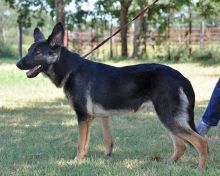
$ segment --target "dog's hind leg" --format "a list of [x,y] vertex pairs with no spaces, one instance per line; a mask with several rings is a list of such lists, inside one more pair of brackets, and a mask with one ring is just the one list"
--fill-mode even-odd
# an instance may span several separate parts
[[[198,134],[196,132],[195,126],[193,118],[194,114],[193,115],[194,104],[194,100],[187,97],[185,93],[182,88],[180,89],[179,90],[179,96],[178,96],[174,94],[167,94],[162,100],[162,104],[160,99],[154,102],[155,108],[156,111],[161,121],[169,130],[173,134],[178,137],[185,141],[187,141],[193,145],[198,152],[199,156],[199,167],[204,168],[208,157],[208,147],[207,140],[206,140]],[[182,146],[184,145],[180,144],[180,140],[176,141],[176,142]],[[175,157],[180,155],[175,155],[175,151],[174,154],[174,159],[176,159]]]
[[103,139],[104,144],[105,148],[105,154],[106,156],[110,156],[112,155],[113,143],[112,139],[111,132],[109,124],[109,118],[107,117],[101,117],[103,118],[99,118],[100,124],[101,124]]
[[74,158],[77,160],[83,159],[87,154],[88,153],[88,149],[90,136],[91,127],[93,119],[93,118],[89,117],[86,121],[82,121],[78,123],[79,130],[78,135],[78,143],[77,156]]
[[174,152],[171,158],[171,160],[176,161],[183,155],[186,149],[186,144],[185,146],[184,140],[175,135],[171,133],[170,134],[171,138],[173,142],[174,150]]
[[184,134],[179,134],[180,137],[185,140],[189,142],[194,146],[197,151],[199,155],[199,166],[200,168],[204,168],[206,164],[207,158],[208,160],[208,144],[207,139],[206,139],[195,132],[191,130],[189,134],[185,133],[187,134],[182,133]]

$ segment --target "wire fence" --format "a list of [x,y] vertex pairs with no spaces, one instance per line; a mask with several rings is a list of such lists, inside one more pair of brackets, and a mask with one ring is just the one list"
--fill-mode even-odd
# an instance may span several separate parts
[[[148,30],[145,36],[145,46],[147,50],[153,50],[150,52],[156,52],[154,48],[163,47],[169,45],[169,47],[174,48],[183,48],[190,45],[194,47],[200,47],[200,48],[212,46],[220,44],[220,27],[209,27],[202,25],[199,27],[192,27],[190,32],[189,27],[171,27],[166,29],[163,33],[159,33],[158,31],[154,30]],[[110,35],[109,32],[100,33],[90,32],[73,32],[67,31],[65,37],[65,42],[68,47],[82,54],[85,54]],[[117,35],[104,45],[95,51],[91,56],[100,57],[109,57],[111,52],[113,53],[113,56],[120,56],[121,52],[121,40],[120,35]],[[128,54],[131,55],[133,50],[133,46],[134,32],[130,31],[127,36],[128,42]]]

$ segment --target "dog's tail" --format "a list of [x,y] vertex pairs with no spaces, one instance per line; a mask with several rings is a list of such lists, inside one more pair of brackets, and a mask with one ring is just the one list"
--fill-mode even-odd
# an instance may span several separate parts
[[[172,134],[177,135],[180,133],[189,133],[193,131],[197,132],[196,129],[194,121],[194,107],[195,103],[194,92],[188,91],[185,93],[183,87],[178,87],[180,88],[175,91],[170,92],[166,95],[165,95],[167,99],[166,100],[160,99],[161,97],[154,99],[156,101],[153,101],[155,109],[157,113],[160,120],[165,126]],[[163,103],[160,102],[163,101]]]
[[195,131],[197,134],[198,132],[195,125],[194,119],[194,115],[195,101],[195,95],[191,84],[190,81],[187,87],[188,88],[183,88],[183,92],[186,96],[188,100],[188,105],[187,109],[189,117],[188,121],[189,125],[193,131]]

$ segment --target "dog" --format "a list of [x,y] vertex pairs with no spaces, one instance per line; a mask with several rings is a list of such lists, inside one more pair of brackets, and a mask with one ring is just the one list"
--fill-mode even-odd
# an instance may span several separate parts
[[94,117],[99,117],[101,124],[105,149],[105,154],[109,156],[112,154],[113,142],[109,126],[108,117],[113,113],[136,112],[145,109],[147,101],[152,103],[161,122],[168,130],[173,142],[174,152],[171,158],[175,162],[183,155],[186,148],[185,142],[189,142],[198,151],[199,157],[199,167],[204,168],[208,157],[207,147],[208,148],[207,141],[197,133],[194,122],[194,111],[195,97],[193,89],[189,80],[176,70],[164,65],[154,63],[150,64],[142,64],[130,66],[116,67],[91,61],[81,57],[79,54],[71,52],[63,46],[64,34],[64,29],[62,23],[56,23],[50,36],[46,40],[39,28],[35,28],[34,33],[34,42],[30,47],[27,54],[16,63],[17,67],[22,70],[29,70],[26,74],[28,78],[35,78],[40,72],[45,75],[58,87],[63,87],[65,95],[76,112],[78,123],[78,145],[76,159],[82,159],[87,155],[88,150],[91,126]]

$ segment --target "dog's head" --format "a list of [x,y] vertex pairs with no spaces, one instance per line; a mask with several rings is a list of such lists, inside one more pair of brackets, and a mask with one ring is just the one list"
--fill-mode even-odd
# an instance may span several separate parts
[[53,64],[58,61],[58,60],[60,56],[61,46],[63,45],[64,35],[64,29],[62,23],[57,23],[54,28],[51,34],[48,38],[49,39],[45,39],[43,34],[40,30],[39,28],[35,28],[34,33],[34,42],[30,47],[26,56],[25,56],[18,61],[16,65],[19,69],[24,70],[28,70],[27,74],[26,72],[28,78],[32,78],[37,76],[40,72],[46,71],[51,64]]

